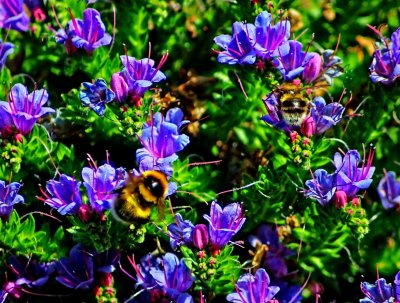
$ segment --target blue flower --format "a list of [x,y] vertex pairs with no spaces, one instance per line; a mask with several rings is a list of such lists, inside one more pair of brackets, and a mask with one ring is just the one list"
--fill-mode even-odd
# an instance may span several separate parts
[[245,221],[243,209],[242,204],[238,203],[232,203],[226,206],[222,209],[220,205],[213,200],[210,211],[210,216],[206,215],[202,216],[209,222],[209,233],[211,245],[211,250],[213,254],[219,253],[219,250],[229,243],[232,237],[240,230],[243,225]]
[[182,245],[190,246],[192,243],[192,233],[195,228],[194,224],[188,220],[183,220],[182,216],[179,213],[175,215],[175,222],[168,225],[167,229],[169,234],[170,240],[171,249],[175,250]]
[[254,276],[250,273],[242,275],[238,280],[236,287],[236,293],[232,293],[227,296],[227,301],[235,303],[267,303],[279,292],[279,287],[275,286],[269,286],[270,282],[270,279],[267,273],[264,269],[258,269]]
[[249,240],[250,244],[254,247],[256,247],[257,242],[267,245],[268,249],[268,256],[264,260],[262,265],[273,277],[278,278],[285,277],[288,273],[288,268],[284,259],[289,256],[295,254],[280,243],[279,238],[278,232],[274,226],[270,225],[263,224],[258,228],[257,232],[257,236],[250,235]]
[[379,183],[378,188],[378,193],[383,205],[385,209],[390,209],[395,207],[399,205],[400,203],[400,181],[396,180],[396,175],[394,172],[390,171],[390,172],[386,173]]
[[162,259],[162,265],[159,269],[153,268],[150,269],[150,273],[154,279],[158,286],[160,286],[165,292],[168,298],[177,302],[193,303],[193,298],[187,292],[193,284],[194,280],[190,269],[186,265],[182,258],[180,261],[177,256],[171,253],[167,253]]
[[7,28],[13,29],[19,31],[26,31],[29,29],[29,25],[30,21],[29,18],[25,12],[23,6],[23,0],[2,0],[0,3],[0,28],[9,29]]
[[48,95],[47,91],[43,89],[39,90],[35,90],[29,94],[25,86],[21,84],[15,84],[12,88],[9,97],[8,102],[0,101],[0,132],[3,132],[5,128],[14,126],[23,136],[29,133],[38,119],[46,114],[56,112],[51,108],[42,106],[48,101]]
[[333,102],[327,105],[325,101],[322,97],[316,97],[313,101],[313,106],[311,110],[311,117],[313,118],[315,125],[315,133],[320,134],[324,133],[326,131],[330,128],[335,125],[342,120],[342,116],[345,110],[343,106],[337,102]]
[[67,287],[79,290],[86,290],[90,289],[94,281],[93,272],[93,259],[92,255],[87,252],[79,243],[70,250],[69,258],[63,258],[55,264],[58,275],[56,278],[57,281]]
[[380,37],[382,41],[382,46],[378,47],[375,51],[373,55],[373,59],[370,68],[370,78],[373,83],[381,82],[386,85],[389,85],[395,82],[400,76],[400,27],[391,35],[391,42],[388,42],[386,38],[381,35],[378,31],[371,27]]
[[7,221],[10,215],[13,210],[13,206],[18,203],[24,202],[24,198],[20,195],[19,196],[18,192],[21,186],[21,184],[17,182],[10,183],[10,184],[6,186],[5,182],[1,180],[0,181],[0,218]]
[[290,40],[289,42],[282,45],[278,48],[278,56],[273,61],[274,66],[280,71],[284,80],[287,81],[293,80],[293,79],[302,74],[309,61],[314,57],[314,54],[305,52],[302,51],[302,45],[299,41]]
[[108,88],[105,80],[101,79],[97,79],[93,84],[89,82],[83,82],[84,89],[79,92],[80,98],[83,104],[89,107],[99,116],[103,116],[106,108],[105,104],[110,102],[114,99],[115,95],[113,91]]
[[381,278],[374,283],[376,284],[371,284],[367,282],[361,282],[361,290],[367,297],[359,301],[362,303],[386,303],[393,302],[395,298],[394,295],[394,290],[391,284],[386,284],[385,279]]
[[184,134],[180,134],[180,128],[188,123],[188,120],[183,120],[183,112],[178,108],[173,108],[168,111],[165,118],[159,112],[155,114],[151,121],[145,124],[144,124],[140,140],[144,147],[136,151],[136,159],[139,164],[140,171],[153,170],[159,170],[166,174],[169,177],[172,173],[172,162],[176,160],[179,157],[175,154],[182,150],[190,141],[188,136]]
[[214,42],[220,47],[225,50],[218,53],[217,61],[220,63],[233,65],[234,64],[253,64],[256,59],[256,53],[254,48],[255,40],[255,26],[252,24],[245,24],[242,22],[235,22],[232,26],[232,36],[228,35],[221,35],[214,38]]
[[305,197],[316,199],[322,206],[326,206],[331,200],[336,190],[335,178],[335,174],[328,174],[325,170],[321,169],[317,169],[313,175],[313,179],[306,181],[305,184],[309,189],[305,192]]
[[363,160],[361,169],[358,167],[360,162],[360,154],[355,150],[349,150],[343,158],[339,152],[334,154],[334,164],[336,168],[336,187],[338,191],[344,191],[349,199],[354,198],[359,190],[364,190],[368,188],[372,182],[372,176],[376,168],[372,166],[373,151],[369,153],[367,161]]
[[272,20],[272,16],[267,12],[263,11],[256,17],[255,22],[255,30],[256,44],[253,46],[258,56],[265,60],[269,60],[276,55],[276,51],[278,47],[285,43],[288,39],[290,35],[290,22],[286,20],[284,21],[280,20],[280,22],[274,25],[271,24]]
[[82,182],[78,182],[73,178],[63,174],[59,177],[59,181],[53,180],[48,181],[46,187],[48,194],[44,192],[45,198],[39,198],[47,204],[58,211],[62,215],[74,215],[78,214],[79,209],[82,204],[82,201],[79,189]]
[[324,50],[323,54],[322,55],[323,60],[322,69],[322,75],[323,79],[327,82],[328,86],[333,84],[333,78],[340,77],[343,73],[343,66],[342,68],[343,61],[340,57],[335,55],[336,52],[333,50]]
[[120,59],[124,67],[121,72],[117,73],[112,76],[111,89],[115,92],[117,101],[121,102],[125,101],[128,97],[138,105],[140,104],[139,100],[143,97],[144,93],[155,83],[157,83],[166,79],[166,75],[159,70],[166,61],[168,54],[167,54],[162,57],[160,62],[156,68],[154,68],[154,60],[147,58],[138,60],[133,57],[121,54]]
[[12,43],[6,42],[3,43],[1,39],[0,40],[0,71],[2,70],[5,65],[7,57],[14,52],[14,46]]
[[294,127],[287,124],[283,118],[282,114],[280,110],[278,110],[278,100],[279,96],[276,93],[272,92],[263,99],[264,104],[267,110],[268,114],[260,118],[262,120],[278,129],[285,130],[283,131],[289,132],[295,129],[294,128]]
[[93,163],[93,167],[84,167],[82,170],[82,175],[83,183],[86,189],[88,198],[93,211],[94,210],[97,213],[102,213],[106,210],[110,209],[112,201],[116,198],[117,193],[115,193],[115,189],[121,187],[125,181],[126,177],[126,171],[122,168],[115,169],[111,165],[107,164],[97,167]]
[[8,260],[8,263],[13,272],[17,277],[15,283],[18,285],[26,285],[30,288],[38,288],[42,287],[46,284],[48,280],[50,275],[55,271],[55,262],[45,263],[39,263],[35,260],[27,260],[23,261],[15,256],[11,256]]

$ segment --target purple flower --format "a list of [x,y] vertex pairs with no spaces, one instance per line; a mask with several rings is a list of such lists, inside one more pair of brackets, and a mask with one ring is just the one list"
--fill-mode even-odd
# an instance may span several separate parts
[[23,0],[0,0],[0,28],[9,29],[7,28],[13,29],[19,31],[26,31],[29,29],[29,25],[30,21],[29,18],[25,12],[23,6]]
[[81,182],[78,182],[73,178],[63,174],[59,177],[59,181],[53,180],[48,181],[46,187],[48,194],[43,191],[45,198],[39,198],[43,201],[50,206],[58,211],[62,215],[74,215],[78,214],[79,209],[82,204],[82,201],[80,193],[80,188]]
[[192,233],[195,227],[191,221],[187,220],[183,220],[182,216],[179,213],[175,215],[175,223],[172,223],[168,225],[167,229],[169,234],[170,240],[171,249],[176,250],[179,246],[183,245],[190,246],[192,243]]
[[335,174],[328,174],[325,170],[321,169],[317,169],[313,175],[313,179],[306,181],[305,184],[309,189],[305,191],[305,196],[308,198],[312,198],[317,200],[322,206],[326,206],[331,200],[336,190],[335,178]]
[[137,280],[136,287],[141,286],[145,289],[151,290],[157,288],[158,286],[150,272],[152,270],[156,270],[160,269],[162,262],[160,258],[155,258],[150,254],[146,254],[148,255],[143,256],[141,260],[139,265],[135,263],[135,261],[131,259],[131,263],[135,270],[137,276],[136,279]]
[[56,280],[60,283],[69,288],[80,290],[85,290],[89,289],[92,285],[94,280],[93,273],[93,259],[92,255],[85,251],[83,247],[79,244],[71,249],[70,253],[69,258],[63,258],[55,264],[58,274]]
[[211,207],[210,216],[206,215],[202,216],[209,222],[209,233],[211,245],[211,250],[213,253],[218,253],[221,248],[228,244],[232,237],[240,230],[243,225],[245,221],[243,209],[242,204],[238,203],[232,203],[226,206],[222,209],[220,205],[215,201],[213,201]]
[[324,50],[323,54],[322,55],[323,59],[322,70],[322,75],[323,79],[327,82],[328,86],[333,84],[333,78],[340,77],[343,73],[343,66],[342,68],[343,61],[340,57],[336,56],[335,55],[336,51],[332,50]]
[[84,89],[79,92],[80,98],[83,104],[87,106],[93,110],[98,116],[103,116],[106,108],[105,104],[110,102],[114,99],[115,95],[113,91],[108,88],[105,80],[101,79],[97,79],[94,83],[87,82],[83,82]]
[[47,91],[43,89],[39,90],[35,90],[29,94],[25,86],[21,84],[15,84],[12,88],[8,98],[8,102],[0,101],[0,132],[2,132],[9,127],[15,126],[21,134],[26,135],[31,131],[37,119],[49,113],[56,112],[51,108],[42,106],[48,101],[48,96]]
[[232,36],[228,35],[221,35],[214,38],[214,42],[225,51],[216,51],[218,55],[217,59],[219,63],[228,64],[232,65],[235,64],[253,64],[256,59],[256,53],[254,48],[255,40],[255,26],[252,24],[246,24],[242,22],[235,22],[232,26]]
[[336,124],[341,121],[344,110],[345,110],[343,106],[337,102],[333,102],[327,105],[325,101],[322,97],[316,97],[313,102],[313,106],[311,110],[311,117],[313,118],[315,125],[315,131],[317,134],[321,134]]
[[316,53],[310,53],[313,57],[309,60],[304,69],[301,77],[305,82],[305,83],[309,84],[318,79],[320,75],[322,68],[323,61],[320,55]]
[[299,41],[290,40],[289,42],[282,45],[278,48],[278,57],[272,61],[274,65],[280,72],[284,80],[288,81],[292,80],[301,74],[302,74],[309,61],[315,56],[312,53],[302,52],[302,45]]
[[21,186],[21,184],[17,182],[10,183],[10,184],[6,186],[4,181],[0,180],[0,216],[3,220],[7,221],[10,215],[13,210],[13,205],[17,204],[18,203],[24,202],[24,198],[21,195],[17,194]]
[[169,177],[172,173],[172,162],[176,160],[179,157],[175,154],[182,150],[189,142],[189,137],[184,134],[180,134],[180,128],[188,123],[188,120],[183,120],[183,112],[178,108],[173,108],[168,111],[165,118],[159,112],[155,114],[151,121],[145,124],[144,124],[140,140],[144,147],[136,151],[136,158],[140,167],[140,171],[153,170],[159,170],[166,174]]
[[256,44],[253,46],[258,56],[265,60],[270,60],[276,53],[277,48],[287,41],[290,35],[290,22],[286,20],[284,21],[280,20],[279,24],[271,25],[272,17],[267,11],[263,11],[256,17],[255,22],[255,26]]
[[365,161],[365,153],[361,168],[358,167],[360,160],[360,156],[357,150],[349,150],[343,158],[338,151],[334,156],[334,164],[336,168],[336,187],[338,191],[344,191],[349,199],[354,198],[360,189],[364,190],[368,188],[372,182],[372,176],[376,168],[372,166],[373,151],[369,153],[367,161]]
[[390,209],[395,207],[399,205],[400,203],[400,181],[396,180],[396,174],[391,171],[387,173],[385,171],[385,176],[383,177],[379,183],[378,188],[378,193],[385,209]]
[[391,43],[384,37],[375,29],[373,27],[369,27],[376,33],[380,36],[383,46],[375,50],[370,68],[370,78],[373,83],[380,82],[386,85],[390,85],[396,81],[396,79],[400,77],[400,27],[391,35]]
[[1,39],[0,40],[0,71],[2,70],[5,65],[7,57],[14,52],[14,46],[12,43],[6,42],[3,43]]
[[177,302],[193,303],[193,298],[187,292],[193,284],[194,278],[192,275],[191,271],[186,265],[182,258],[180,261],[177,256],[171,253],[167,253],[162,259],[162,266],[160,269],[152,268],[150,269],[150,273],[154,279],[158,286],[160,286],[165,292],[168,298]]
[[267,255],[264,259],[262,267],[268,270],[274,277],[279,278],[286,276],[288,273],[288,269],[285,260],[287,256],[293,255],[293,252],[280,243],[278,233],[274,226],[270,225],[263,224],[258,228],[257,232],[257,236],[250,235],[249,238],[250,244],[254,247],[256,247],[257,242],[263,244],[267,245],[268,249]]
[[209,241],[209,237],[206,225],[202,224],[197,224],[192,232],[193,244],[197,249],[202,250],[207,246]]
[[258,269],[254,276],[250,273],[242,275],[238,280],[237,284],[235,285],[236,289],[236,293],[232,293],[227,296],[227,301],[235,303],[267,303],[279,292],[279,287],[275,286],[269,286],[270,282],[270,279],[267,273],[264,269]]
[[50,274],[55,271],[55,266],[54,262],[46,263],[39,263],[35,260],[26,260],[24,261],[12,255],[8,260],[9,266],[14,273],[17,277],[15,283],[18,285],[26,285],[30,288],[39,288],[45,285],[49,278]]
[[[392,302],[396,300],[393,288],[391,284],[386,284],[385,279],[381,278],[374,283],[376,284],[371,284],[367,282],[361,282],[361,290],[367,297],[359,301],[362,303],[387,303]],[[400,297],[396,298],[400,300]]]
[[267,110],[268,114],[260,118],[262,120],[278,129],[281,129],[287,131],[285,132],[289,132],[293,130],[293,126],[288,125],[284,119],[280,110],[278,110],[279,101],[278,100],[279,96],[276,93],[272,92],[264,99],[263,100],[265,106]]
[[[137,102],[152,85],[166,79],[165,74],[160,71],[160,69],[167,59],[168,53],[162,57],[160,62],[156,68],[154,68],[154,60],[147,58],[138,60],[133,57],[125,55],[120,56],[120,59],[124,67],[122,71],[113,75],[111,83],[111,89],[115,92],[117,101],[122,102],[129,96],[132,101]],[[126,93],[126,87],[128,90]]]
[[125,181],[126,177],[126,173],[123,168],[114,169],[110,164],[105,164],[97,168],[94,164],[92,168],[84,167],[82,171],[82,175],[83,183],[86,188],[89,201],[91,206],[94,211],[98,213],[102,213],[106,210],[110,209],[112,201],[116,198],[117,193],[115,193],[115,189],[121,187]]

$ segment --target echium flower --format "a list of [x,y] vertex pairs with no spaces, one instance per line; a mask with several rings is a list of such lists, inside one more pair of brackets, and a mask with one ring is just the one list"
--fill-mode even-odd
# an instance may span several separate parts
[[306,67],[309,61],[313,58],[315,54],[310,53],[302,51],[302,44],[297,41],[291,40],[286,43],[280,46],[277,51],[277,57],[273,61],[274,66],[279,70],[282,76],[285,81],[289,81],[294,79],[298,76],[302,74]]
[[6,102],[4,101],[0,101],[0,131],[4,136],[4,133],[9,133],[14,126],[22,135],[27,135],[32,129],[37,120],[44,115],[55,112],[52,108],[42,106],[48,102],[48,95],[47,91],[43,89],[37,90],[35,89],[32,93],[28,94],[27,88],[21,84],[15,84],[12,88]]
[[101,19],[100,13],[96,10],[88,7],[83,13],[83,20],[77,19],[71,14],[71,19],[67,24],[65,28],[57,31],[56,36],[56,42],[59,44],[65,44],[68,54],[75,52],[76,48],[83,48],[88,53],[92,53],[97,48],[110,44],[112,40],[112,36],[105,32],[105,26]]
[[370,26],[371,29],[380,37],[382,44],[378,46],[373,55],[373,59],[370,68],[370,78],[373,83],[380,82],[385,85],[389,85],[395,82],[400,76],[400,27],[394,32],[392,33],[390,42],[378,31],[374,28]]
[[361,167],[358,167],[361,159],[357,150],[349,150],[343,157],[338,151],[334,156],[334,165],[336,169],[334,173],[328,174],[324,169],[319,169],[313,174],[313,179],[306,181],[306,185],[309,189],[305,191],[305,196],[310,197],[317,200],[321,205],[325,206],[333,199],[337,207],[341,207],[351,200],[357,200],[356,196],[359,190],[366,190],[372,182],[372,176],[375,169],[372,165],[374,150],[371,148],[367,159],[365,159],[365,151]]
[[213,255],[218,254],[221,249],[230,242],[231,238],[240,230],[244,223],[246,219],[244,216],[243,208],[242,204],[238,203],[232,203],[226,206],[222,209],[220,205],[215,201],[213,201],[211,207],[210,211],[210,215],[206,215],[202,216],[209,222],[209,240],[211,244],[211,251]]
[[[241,22],[235,22],[232,26],[232,35],[221,35],[214,38],[214,42],[224,50],[222,51],[216,51],[218,55],[217,59],[219,63],[228,64],[232,65],[235,64],[253,64],[256,59],[256,52],[254,48],[255,40],[255,25]],[[260,36],[260,41],[262,38]]]
[[195,228],[194,224],[188,220],[183,220],[182,216],[179,213],[175,215],[175,222],[168,225],[167,229],[170,239],[170,244],[172,249],[175,250],[182,245],[190,246],[192,243],[192,234]]
[[106,210],[110,209],[112,201],[116,198],[117,194],[114,189],[121,187],[125,181],[126,177],[126,171],[122,168],[116,169],[109,164],[105,164],[98,167],[95,164],[92,160],[90,164],[91,167],[84,167],[82,170],[82,175],[83,183],[86,189],[88,198],[92,209],[94,211],[101,214]]
[[393,287],[391,283],[387,284],[386,285],[386,281],[383,277],[379,279],[373,284],[366,282],[361,282],[361,291],[367,296],[359,301],[362,303],[383,303],[400,302],[400,272],[398,272],[395,278]]
[[29,25],[30,21],[28,15],[25,13],[23,5],[24,5],[24,0],[0,0],[0,28],[17,30],[18,31],[26,31],[29,29]]
[[274,226],[270,225],[263,224],[258,228],[256,236],[250,235],[249,240],[250,244],[255,248],[258,242],[267,245],[268,249],[268,253],[267,257],[262,260],[262,267],[268,270],[268,271],[273,277],[278,278],[282,278],[288,274],[288,268],[285,261],[285,258],[294,254],[294,252],[290,250],[280,243],[279,238],[278,232]]
[[107,87],[105,80],[101,79],[97,79],[94,83],[86,82],[81,83],[85,87],[79,93],[80,98],[83,104],[83,105],[87,106],[95,112],[98,116],[103,116],[106,109],[105,105],[113,100],[115,96],[114,92]]
[[314,133],[318,134],[322,134],[330,128],[340,122],[345,109],[339,102],[333,102],[326,105],[325,100],[321,97],[317,97],[313,100],[311,112],[311,116],[315,125],[315,131]]
[[156,68],[154,67],[155,63],[153,59],[147,58],[141,59],[139,60],[133,57],[126,55],[121,55],[120,59],[124,67],[121,72],[115,73],[112,75],[111,84],[111,88],[116,96],[116,101],[123,102],[129,99],[139,107],[141,104],[141,99],[154,83],[160,82],[166,79],[166,77],[164,73],[159,70],[166,61],[168,56],[167,52],[161,59]]
[[62,215],[77,215],[79,210],[82,205],[82,200],[81,196],[80,191],[81,182],[79,182],[75,179],[71,177],[64,174],[61,174],[58,181],[54,179],[47,182],[46,188],[48,193],[42,191],[44,198],[37,197],[42,201],[58,211]]
[[188,120],[183,120],[183,112],[178,108],[173,108],[168,111],[165,117],[159,112],[154,115],[151,120],[143,125],[143,129],[140,138],[143,148],[138,149],[136,152],[136,159],[139,164],[139,168],[140,172],[151,170],[159,170],[166,174],[169,178],[172,174],[172,162],[176,160],[178,157],[176,153],[182,150],[185,146],[189,144],[189,137],[184,134],[180,134],[180,128],[188,123]]
[[235,303],[269,303],[279,291],[279,287],[275,286],[270,286],[270,279],[267,273],[264,269],[258,269],[254,276],[250,273],[242,275],[238,280],[239,281],[235,284],[236,292],[232,293],[227,296],[227,301]]
[[19,196],[18,192],[21,186],[21,184],[17,182],[13,182],[8,185],[6,185],[4,181],[0,180],[0,218],[7,221],[10,215],[13,210],[13,206],[16,204],[24,202],[24,198],[20,195]]
[[277,24],[273,25],[272,22],[272,15],[265,11],[263,11],[256,17],[255,22],[255,35],[256,43],[254,46],[257,56],[264,60],[270,60],[277,54],[276,51],[278,47],[287,42],[290,35],[290,21],[281,19]]
[[386,173],[379,183],[378,188],[378,193],[382,203],[385,209],[390,209],[400,205],[400,181],[396,179],[396,175],[394,171],[390,171]]
[[14,52],[14,46],[13,44],[8,42],[3,42],[0,38],[0,71],[4,68],[6,61],[7,57]]

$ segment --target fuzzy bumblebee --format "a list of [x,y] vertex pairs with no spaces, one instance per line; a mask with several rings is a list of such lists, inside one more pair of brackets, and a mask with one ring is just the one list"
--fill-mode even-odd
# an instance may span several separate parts
[[112,206],[112,213],[117,220],[127,224],[148,219],[153,208],[157,207],[159,214],[162,214],[165,207],[165,200],[168,190],[168,182],[165,174],[159,171],[152,170],[143,172],[140,176],[134,176],[133,174],[129,174],[125,184],[119,191],[119,193]]

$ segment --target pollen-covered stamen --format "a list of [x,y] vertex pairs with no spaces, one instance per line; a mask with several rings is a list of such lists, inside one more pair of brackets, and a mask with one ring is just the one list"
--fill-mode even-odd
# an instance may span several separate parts
[[152,80],[154,77],[161,68],[165,63],[166,62],[169,55],[169,52],[168,52],[162,56],[159,63],[156,68],[151,77]]

